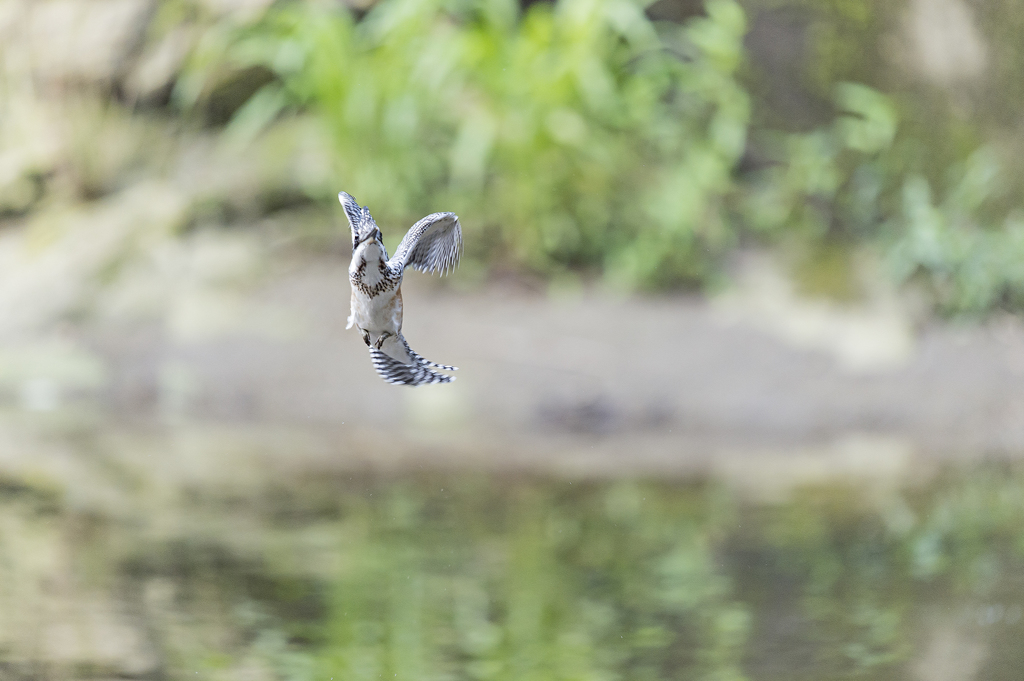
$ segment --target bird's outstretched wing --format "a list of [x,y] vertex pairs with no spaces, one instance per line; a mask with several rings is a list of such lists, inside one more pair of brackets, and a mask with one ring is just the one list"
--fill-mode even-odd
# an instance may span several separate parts
[[462,250],[462,241],[461,226],[455,213],[443,212],[426,216],[413,225],[399,245],[394,255],[389,262],[390,266],[412,267],[420,271],[431,273],[439,271],[443,274],[457,266]]
[[437,383],[447,383],[453,381],[454,377],[439,373],[432,370],[423,364],[418,363],[410,364],[405,364],[376,348],[372,347],[369,350],[373,365],[378,374],[387,382],[393,384],[415,386]]

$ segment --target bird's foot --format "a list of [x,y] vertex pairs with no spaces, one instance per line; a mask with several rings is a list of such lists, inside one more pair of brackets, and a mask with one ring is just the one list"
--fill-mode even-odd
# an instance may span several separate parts
[[360,329],[363,341],[369,348],[371,345],[370,336],[368,331]]
[[383,344],[388,338],[394,336],[391,332],[384,331],[378,338],[374,344],[374,347],[379,350],[381,349]]

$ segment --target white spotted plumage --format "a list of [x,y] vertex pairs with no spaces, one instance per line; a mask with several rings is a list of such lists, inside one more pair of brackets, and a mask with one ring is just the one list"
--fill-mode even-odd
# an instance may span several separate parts
[[372,364],[380,376],[389,383],[411,386],[449,382],[455,379],[432,369],[456,370],[456,367],[434,363],[412,351],[401,332],[403,315],[401,285],[406,266],[430,273],[438,271],[443,275],[457,266],[462,250],[461,227],[456,214],[445,212],[428,215],[414,224],[400,243],[394,256],[389,259],[379,230],[368,209],[360,206],[351,195],[340,191],[339,198],[351,226],[353,241],[353,255],[349,270],[350,283],[352,287],[351,311],[346,328],[357,327],[370,350]]

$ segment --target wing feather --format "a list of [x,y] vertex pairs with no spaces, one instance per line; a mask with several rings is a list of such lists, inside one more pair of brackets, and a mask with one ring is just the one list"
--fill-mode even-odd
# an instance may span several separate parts
[[413,225],[403,239],[391,260],[390,265],[399,264],[402,268],[411,267],[420,271],[431,273],[439,271],[444,275],[458,264],[462,250],[462,241],[461,226],[455,213],[443,212],[426,216]]
[[351,227],[353,243],[353,248],[355,248],[359,238],[367,229],[372,227],[373,222],[368,209],[360,206],[356,200],[346,192],[342,191],[337,195]]

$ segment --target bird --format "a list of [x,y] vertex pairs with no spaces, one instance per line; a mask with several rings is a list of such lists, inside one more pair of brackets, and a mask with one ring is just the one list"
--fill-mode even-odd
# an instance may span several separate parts
[[405,269],[409,267],[424,272],[446,274],[457,266],[462,252],[462,233],[458,217],[450,212],[433,213],[416,222],[401,241],[393,257],[388,257],[380,230],[367,207],[361,205],[348,193],[341,191],[338,196],[352,231],[352,258],[349,268],[349,278],[351,286],[351,309],[346,329],[356,326],[369,350],[373,367],[384,380],[391,384],[413,386],[452,382],[454,377],[434,370],[455,371],[457,367],[431,362],[413,351],[402,334],[403,306],[401,286]]

